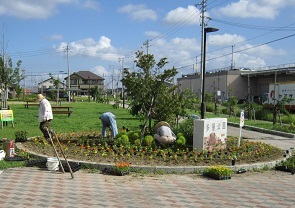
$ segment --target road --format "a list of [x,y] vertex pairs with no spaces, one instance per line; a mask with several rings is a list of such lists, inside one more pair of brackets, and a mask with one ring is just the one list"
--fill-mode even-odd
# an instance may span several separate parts
[[[257,132],[255,131],[251,131],[243,129],[242,128],[241,137],[244,138],[248,138],[252,141],[258,141],[267,143],[273,146],[274,146],[278,147],[282,149],[290,149],[291,147],[295,148],[295,139],[293,138],[289,138],[275,135]],[[228,126],[227,133],[228,136],[232,136],[239,137],[240,133],[240,128],[231,126]]]

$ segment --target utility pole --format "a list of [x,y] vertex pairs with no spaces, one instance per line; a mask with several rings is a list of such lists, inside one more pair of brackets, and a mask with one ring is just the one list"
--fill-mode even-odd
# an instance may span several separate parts
[[112,96],[114,96],[114,65],[110,65],[109,68],[111,71],[112,69]]
[[145,46],[146,46],[147,52],[147,56],[149,54],[149,50],[148,52],[149,48],[150,44],[149,46],[149,40],[148,40],[142,44]]
[[[123,81],[124,75],[124,58],[119,58],[119,62],[121,62],[122,77],[122,79]],[[122,96],[123,104],[123,110],[125,107],[124,92],[124,86],[122,81]]]
[[198,71],[198,56],[196,56],[196,75]]
[[70,69],[69,54],[69,49],[68,44],[66,48],[67,54],[67,58],[68,72],[68,76],[67,80],[68,84],[68,101],[71,102],[71,98],[70,87]]
[[[204,43],[205,23],[204,21],[206,8],[206,1],[208,0],[202,0],[201,7],[201,25],[200,25],[202,30],[201,33],[201,60],[200,69],[204,68],[203,67],[204,62],[203,64],[203,62],[204,58],[203,60],[204,52]],[[203,91],[203,85],[202,87],[203,80],[205,75],[204,74],[201,69],[200,78],[201,76],[200,83],[200,95],[202,95]]]

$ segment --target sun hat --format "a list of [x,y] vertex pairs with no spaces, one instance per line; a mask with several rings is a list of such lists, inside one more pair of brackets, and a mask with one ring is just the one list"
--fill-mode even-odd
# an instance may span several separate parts
[[35,102],[40,102],[42,99],[46,98],[41,94],[37,94],[37,100],[36,98]]
[[157,131],[158,128],[162,126],[166,126],[170,128],[170,126],[167,122],[163,121],[162,121],[160,122],[159,122],[155,125],[154,130],[155,131]]

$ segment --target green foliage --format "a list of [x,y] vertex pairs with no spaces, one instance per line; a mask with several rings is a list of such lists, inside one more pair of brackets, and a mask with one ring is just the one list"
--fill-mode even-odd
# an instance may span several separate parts
[[212,93],[206,92],[205,95],[205,102],[208,103],[213,101],[213,97]]
[[157,64],[152,54],[145,54],[141,51],[136,52],[136,67],[138,67],[138,71],[131,72],[127,69],[124,70],[124,78],[122,81],[126,89],[127,96],[129,101],[129,107],[131,114],[138,117],[144,121],[145,125],[142,125],[142,133],[147,123],[148,130],[152,130],[152,118],[156,121],[173,121],[177,115],[183,115],[184,113],[188,102],[184,102],[185,96],[175,93],[178,87],[171,84],[175,75],[177,74],[177,70],[173,67],[172,69],[163,69],[167,63],[167,58],[162,58]]
[[184,136],[182,135],[178,137],[177,136],[176,145],[179,147],[185,147],[186,145],[186,140]]
[[127,134],[122,134],[121,137],[117,138],[119,139],[117,140],[120,145],[126,146],[130,144],[129,142],[129,138]]
[[134,142],[134,146],[138,147],[141,146],[141,142],[140,139],[136,139]]
[[180,133],[184,136],[185,139],[186,137],[186,143],[189,145],[193,145],[193,137],[194,119],[186,119],[186,120],[179,124],[178,128],[177,128],[174,130],[178,136],[179,132]]
[[154,140],[153,136],[149,135],[146,135],[143,140],[142,143],[143,146],[146,146],[151,147],[153,142],[154,142]]
[[210,112],[214,112],[215,110],[215,104],[211,102],[207,103],[206,104],[206,111]]
[[25,131],[17,131],[19,130],[15,131],[15,142],[21,141],[19,142],[27,141],[27,138],[28,132],[24,130]]
[[131,143],[135,143],[136,140],[140,139],[140,132],[137,132],[134,131],[126,133],[128,134],[129,140]]
[[178,138],[182,136],[184,136],[182,132],[178,132],[176,136],[178,137],[176,138]]

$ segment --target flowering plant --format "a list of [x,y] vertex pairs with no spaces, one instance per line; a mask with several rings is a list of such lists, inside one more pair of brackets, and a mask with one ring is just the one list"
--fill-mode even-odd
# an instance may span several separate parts
[[116,173],[121,173],[126,172],[130,170],[130,167],[131,163],[127,162],[118,162],[120,163],[115,163],[114,170]]
[[230,177],[232,175],[233,171],[229,168],[227,166],[223,166],[220,165],[216,166],[211,166],[207,168],[205,168],[203,172],[205,176],[206,175],[220,177],[226,177],[224,176]]

